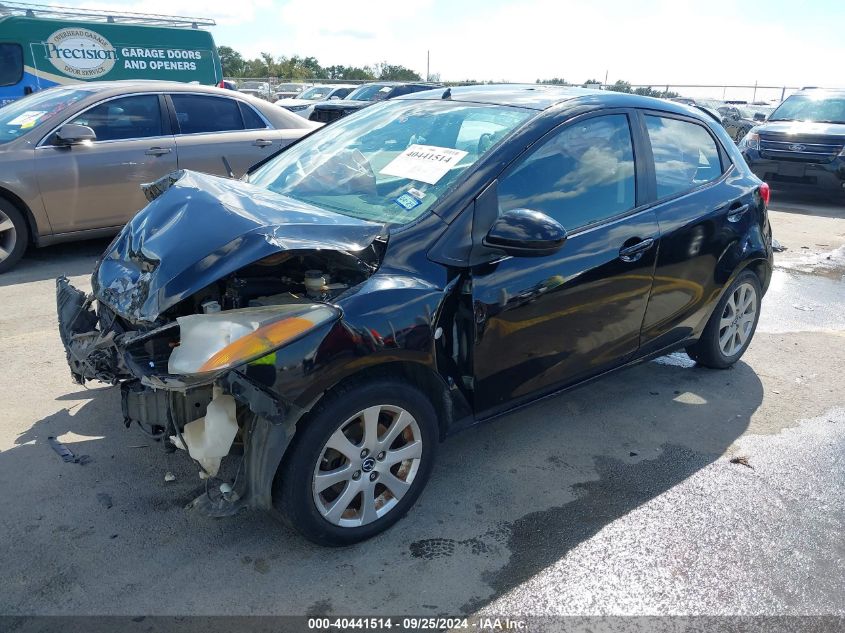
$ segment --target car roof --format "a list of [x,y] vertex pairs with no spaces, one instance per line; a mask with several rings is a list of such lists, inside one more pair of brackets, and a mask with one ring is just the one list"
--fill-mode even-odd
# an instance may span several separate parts
[[789,96],[801,95],[799,96],[826,97],[845,97],[845,89],[808,88],[803,88]]
[[397,100],[432,99],[445,98],[454,101],[522,107],[538,110],[546,110],[566,101],[577,100],[582,103],[598,103],[611,107],[629,107],[648,108],[687,115],[691,113],[701,118],[701,112],[687,105],[662,99],[606,90],[587,89],[578,87],[537,84],[488,84],[482,85],[456,86],[414,93],[398,97]]

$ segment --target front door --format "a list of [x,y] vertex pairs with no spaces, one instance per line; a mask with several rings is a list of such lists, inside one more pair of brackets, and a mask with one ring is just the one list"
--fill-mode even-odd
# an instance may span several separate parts
[[475,322],[474,375],[475,411],[482,417],[507,408],[513,404],[599,373],[626,361],[638,350],[641,325],[651,289],[659,232],[654,212],[637,208],[637,178],[629,116],[625,112],[587,117],[562,125],[498,181],[498,211],[520,208],[539,210],[559,221],[570,234],[562,249],[553,255],[535,258],[509,257],[471,270]]
[[93,106],[66,122],[92,127],[97,137],[95,142],[68,147],[55,145],[50,137],[36,151],[36,171],[44,205],[55,233],[121,226],[148,203],[139,185],[158,179],[177,168],[175,142],[163,120],[159,95],[143,94],[108,100]]

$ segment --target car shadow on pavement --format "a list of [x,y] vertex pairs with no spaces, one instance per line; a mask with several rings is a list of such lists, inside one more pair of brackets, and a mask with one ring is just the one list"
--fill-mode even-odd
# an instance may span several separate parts
[[98,257],[103,253],[112,238],[102,238],[76,242],[66,243],[42,248],[30,247],[21,261],[16,264],[12,269],[0,275],[0,287],[23,283],[53,279],[61,275],[69,276],[82,275],[91,273]]
[[770,208],[777,211],[806,215],[831,218],[845,218],[845,192],[837,196],[826,192],[813,193],[809,191],[805,192],[786,189],[773,189]]
[[[746,428],[763,398],[763,385],[750,366],[741,362],[731,370],[717,371],[692,366],[676,354],[669,363],[649,362],[463,432],[442,444],[432,479],[415,508],[391,530],[367,542],[341,549],[315,547],[260,511],[216,521],[183,509],[185,504],[205,489],[185,454],[166,454],[156,442],[122,425],[118,389],[99,389],[59,398],[64,409],[41,420],[18,437],[13,448],[0,454],[0,480],[20,482],[4,511],[7,536],[17,547],[0,554],[0,564],[6,571],[6,611],[19,614],[61,611],[67,614],[113,613],[234,614],[456,614],[476,611],[567,556],[572,549],[719,459]],[[76,455],[89,455],[88,464],[64,463],[46,438],[57,437]],[[238,458],[229,458],[228,473],[233,474]],[[165,472],[176,479],[165,483]]]

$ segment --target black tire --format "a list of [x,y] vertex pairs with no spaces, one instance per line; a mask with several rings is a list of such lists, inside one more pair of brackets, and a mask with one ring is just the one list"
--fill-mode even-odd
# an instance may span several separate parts
[[[328,393],[323,399],[298,425],[296,434],[277,473],[273,487],[273,503],[277,517],[314,543],[329,546],[346,546],[368,539],[389,528],[409,510],[421,493],[431,473],[439,440],[437,418],[434,408],[425,395],[407,383],[392,379],[378,379],[371,381],[343,385]],[[354,527],[342,527],[331,522],[318,510],[314,483],[315,469],[331,436],[356,414],[376,405],[401,408],[410,414],[416,422],[422,444],[422,452],[409,488],[386,514],[369,523]],[[340,483],[344,491],[351,482]],[[363,496],[357,501],[363,505]]]
[[[685,350],[691,359],[706,367],[717,369],[726,369],[735,364],[742,356],[750,344],[756,329],[759,320],[762,292],[759,279],[753,271],[745,270],[739,274],[719,301],[698,341]],[[726,311],[726,306],[738,288],[746,284],[750,284],[756,294],[756,307],[749,334],[746,339],[732,354],[728,355],[722,348],[720,341],[721,330],[720,322]]]
[[7,200],[0,198],[0,223],[4,222],[7,217],[13,225],[14,236],[8,231],[0,232],[0,274],[10,269],[23,257],[29,242],[29,231],[27,223],[21,211]]

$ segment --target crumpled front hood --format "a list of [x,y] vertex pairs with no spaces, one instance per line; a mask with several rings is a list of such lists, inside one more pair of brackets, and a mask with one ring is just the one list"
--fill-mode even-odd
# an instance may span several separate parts
[[771,121],[763,123],[758,123],[758,132],[764,134],[786,135],[827,136],[837,137],[845,141],[845,124],[840,124],[820,123],[805,121]]
[[128,223],[105,252],[91,280],[95,295],[117,313],[133,321],[153,322],[164,311],[218,279],[269,255],[288,250],[321,249],[354,252],[367,248],[384,229],[383,225],[349,217],[318,208],[243,182],[187,171],[173,173],[166,189]]

